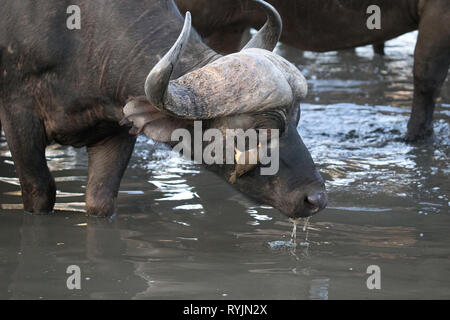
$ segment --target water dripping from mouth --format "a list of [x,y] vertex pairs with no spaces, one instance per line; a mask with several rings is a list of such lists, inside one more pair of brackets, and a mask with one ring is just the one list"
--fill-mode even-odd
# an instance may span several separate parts
[[293,245],[294,250],[296,249],[297,241],[296,243],[297,233],[297,226],[300,221],[300,218],[296,219],[295,219],[290,218],[289,220],[293,225],[293,229],[291,235],[291,242]]
[[308,230],[310,217],[306,217],[308,218],[300,218],[294,219],[290,218],[289,220],[293,225],[293,229],[291,235],[291,248],[290,253],[294,256],[296,260],[300,260],[296,253],[297,245],[297,225],[302,221],[304,222],[303,227],[303,232],[306,232],[304,242],[301,242],[301,245],[307,248],[308,250],[309,246],[308,238],[309,232],[309,228]]

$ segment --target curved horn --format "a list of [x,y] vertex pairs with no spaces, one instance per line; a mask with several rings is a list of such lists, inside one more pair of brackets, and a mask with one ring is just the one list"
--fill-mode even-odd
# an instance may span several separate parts
[[164,108],[164,97],[174,68],[180,56],[185,48],[191,32],[191,16],[190,11],[186,12],[184,25],[180,35],[175,43],[169,51],[153,68],[147,77],[145,84],[145,93],[149,102],[153,105],[160,108]]
[[262,0],[252,0],[255,2],[263,9],[264,9],[267,15],[267,22],[247,44],[243,49],[256,48],[265,49],[271,51],[273,51],[280,38],[282,30],[282,20],[277,10],[270,4]]

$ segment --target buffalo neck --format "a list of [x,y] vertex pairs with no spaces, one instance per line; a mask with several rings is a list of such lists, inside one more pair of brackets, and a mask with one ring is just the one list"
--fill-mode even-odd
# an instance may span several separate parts
[[[67,71],[72,75],[77,75],[81,79],[80,90],[83,94],[106,96],[115,101],[122,103],[130,96],[139,96],[144,94],[144,85],[146,77],[152,68],[164,55],[176,41],[183,26],[184,18],[179,12],[172,0],[118,1],[80,1],[81,12],[85,12],[86,16],[82,20],[82,28],[71,36],[71,41],[76,49],[76,54],[72,55],[72,69]],[[177,78],[191,71],[201,67],[216,59],[220,56],[203,43],[199,35],[193,30],[189,43],[174,69],[172,78]],[[93,74],[88,80],[85,75],[87,70]]]

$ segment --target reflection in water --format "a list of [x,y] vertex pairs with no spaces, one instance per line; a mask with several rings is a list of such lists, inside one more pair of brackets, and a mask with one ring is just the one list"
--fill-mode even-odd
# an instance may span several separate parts
[[328,300],[328,294],[329,280],[331,279],[325,278],[323,279],[314,279],[311,281],[311,285],[309,293],[309,298],[315,300]]
[[[114,219],[87,218],[84,214],[84,192],[87,170],[87,157],[85,151],[53,145],[46,153],[57,184],[57,209],[54,215],[34,216],[22,213],[19,184],[4,137],[0,141],[0,298],[182,298],[259,299],[408,298],[450,298],[449,199],[449,150],[450,82],[444,84],[435,115],[436,143],[428,146],[411,146],[403,143],[412,95],[412,55],[416,32],[387,43],[387,57],[374,57],[370,47],[357,48],[355,52],[303,53],[280,45],[277,50],[298,65],[308,79],[310,90],[302,109],[299,131],[326,180],[330,202],[328,208],[313,218],[305,233],[299,227],[296,247],[291,240],[292,225],[278,212],[270,207],[253,203],[213,174],[171,152],[169,148],[140,137],[128,170],[122,183],[118,201],[118,213]],[[384,288],[376,293],[366,289],[366,268],[373,264],[381,266]],[[80,265],[83,277],[81,291],[69,291],[66,287],[66,268],[73,264]]]

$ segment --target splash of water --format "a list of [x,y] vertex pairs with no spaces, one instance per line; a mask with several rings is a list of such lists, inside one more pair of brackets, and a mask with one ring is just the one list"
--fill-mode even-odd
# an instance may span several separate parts
[[296,219],[289,218],[289,220],[293,225],[293,229],[291,235],[291,241],[293,244],[295,249],[297,242],[296,243],[297,232],[297,226],[301,219],[300,218]]

